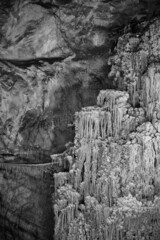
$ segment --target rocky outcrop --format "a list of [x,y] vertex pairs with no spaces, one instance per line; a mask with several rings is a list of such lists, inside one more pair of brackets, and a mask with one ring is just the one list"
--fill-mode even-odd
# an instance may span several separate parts
[[134,34],[126,34],[119,39],[115,54],[109,61],[111,65],[111,69],[110,76],[117,90],[105,90],[101,91],[97,99],[97,107],[91,107],[83,108],[81,112],[76,113],[76,127],[75,144],[74,148],[75,154],[69,173],[65,174],[55,174],[56,194],[56,200],[54,204],[54,209],[56,220],[56,224],[55,233],[56,239],[111,239],[109,240],[118,239],[122,240],[137,239],[159,239],[159,206],[160,202],[159,193],[159,148],[160,144],[159,121],[159,68],[158,51],[159,19],[155,19],[149,27],[145,21],[140,27],[144,30],[139,36],[137,32]]

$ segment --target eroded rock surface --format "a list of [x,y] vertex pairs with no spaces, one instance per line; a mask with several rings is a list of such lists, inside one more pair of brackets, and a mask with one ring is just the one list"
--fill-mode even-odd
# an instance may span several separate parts
[[80,110],[82,106],[94,105],[96,97],[100,89],[105,88],[109,84],[106,79],[107,73],[107,50],[104,54],[104,47],[108,45],[107,36],[104,30],[93,31],[94,23],[92,22],[94,13],[97,8],[97,4],[80,3],[76,2],[56,3],[52,2],[20,1],[13,1],[11,2],[1,2],[1,10],[3,18],[1,18],[0,65],[0,94],[0,146],[1,152],[12,153],[16,151],[31,150],[39,151],[47,150],[49,154],[64,151],[66,142],[73,141],[74,135],[74,130],[73,126],[74,118],[74,112]]
[[[95,100],[100,89],[109,88],[113,87],[111,81],[107,81],[108,70],[107,60],[115,45],[118,37],[123,32],[136,31],[138,23],[145,19],[150,19],[155,15],[159,15],[158,8],[159,4],[157,0],[151,2],[145,1],[130,0],[120,1],[79,1],[75,0],[69,1],[42,1],[31,0],[21,1],[13,0],[15,1],[0,1],[0,75],[1,73],[0,82],[0,147],[1,151],[14,152],[15,147],[21,150],[32,148],[35,149],[47,150],[52,153],[57,152],[61,152],[65,149],[65,145],[68,141],[72,141],[74,136],[74,131],[71,126],[74,120],[74,112],[80,110],[83,106],[95,105]],[[129,27],[123,27],[129,23]]]
[[76,113],[76,130],[74,152],[71,169],[68,174],[55,174],[55,180],[57,188],[54,208],[56,219],[56,226],[55,235],[57,239],[107,239],[111,240],[116,239],[122,240],[139,239],[147,239],[158,240],[160,232],[159,206],[160,202],[159,193],[159,148],[160,144],[159,121],[159,114],[160,110],[159,105],[159,63],[158,58],[159,19],[155,19],[146,29],[146,21],[139,27],[144,30],[139,36],[138,33],[124,35],[119,39],[114,56],[110,58],[111,70],[109,75],[118,90],[105,90],[101,91],[97,99],[97,107],[89,107],[83,108],[81,112]]
[[[63,63],[47,64],[43,63],[42,66],[37,67],[33,65],[25,69],[16,67],[11,64],[10,67],[1,64],[2,69],[6,68],[5,79],[4,74],[1,78],[1,106],[0,110],[1,114],[1,126],[0,145],[1,149],[8,149],[14,151],[15,148],[26,149],[32,148],[51,151],[51,153],[65,150],[65,144],[73,139],[74,134],[73,127],[69,127],[68,124],[73,124],[74,118],[74,112],[82,106],[89,104],[94,104],[96,95],[103,84],[98,82],[93,83],[89,76],[87,82],[83,81],[87,76],[86,72],[88,64],[81,62],[75,63],[67,62]],[[100,63],[101,67],[104,63]],[[7,73],[11,72],[10,75]]]
[[[65,239],[71,240],[84,239],[145,239],[159,240],[159,234],[159,99],[159,19],[152,20],[153,16],[159,15],[159,1],[115,0],[92,1],[72,0],[34,0],[16,1],[0,1],[0,161],[13,161],[20,155],[20,162],[46,162],[51,161],[50,154],[65,151],[66,143],[74,140],[74,113],[77,111],[75,125],[76,129],[75,146],[71,148],[69,154],[64,153],[64,157],[68,164],[69,171],[55,173],[55,189],[54,208],[56,221],[55,232],[55,239]],[[49,229],[46,215],[50,209],[51,199],[46,199],[51,189],[25,175],[22,170],[14,171],[4,169],[0,171],[1,183],[1,228],[7,231],[1,231],[1,238],[16,239],[52,239],[54,228]],[[101,91],[97,100],[97,106],[93,107],[100,89],[109,89],[113,89]],[[32,219],[37,224],[38,228],[32,223],[25,222]],[[43,225],[47,228],[44,232],[39,230]],[[108,68],[108,58],[110,54],[114,55],[110,59]],[[21,231],[15,231],[16,226]],[[39,174],[35,171],[35,177]],[[11,212],[12,207],[15,213]]]
[[21,166],[2,166],[1,164],[0,169],[0,238],[2,239],[29,240],[33,239],[48,240],[52,240],[54,231],[53,227],[54,223],[54,217],[51,205],[52,198],[51,196],[53,189],[53,179],[49,173],[47,173],[47,167],[42,165],[42,166]]

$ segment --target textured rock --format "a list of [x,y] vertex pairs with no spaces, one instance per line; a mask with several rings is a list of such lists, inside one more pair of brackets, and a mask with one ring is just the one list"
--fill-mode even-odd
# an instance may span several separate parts
[[[145,19],[149,19],[154,15],[158,15],[158,1],[154,1],[150,3],[146,1],[128,0],[122,1],[79,1],[75,0],[71,1],[32,1],[28,0],[24,1],[15,1],[1,1],[0,4],[0,75],[0,90],[1,94],[0,101],[0,110],[1,114],[0,127],[0,149],[13,152],[15,148],[20,148],[20,150],[33,148],[36,149],[47,150],[52,153],[57,152],[62,152],[65,148],[65,144],[69,141],[73,141],[74,133],[72,127],[68,128],[68,124],[73,124],[75,111],[79,111],[82,107],[95,104],[95,100],[100,89],[112,87],[112,81],[108,81],[107,76],[108,72],[107,59],[117,41],[117,37],[121,34],[126,24],[129,23],[132,30],[135,28],[135,24]],[[148,49],[142,51],[143,64],[145,67],[146,61],[145,55]],[[135,36],[131,41],[133,45],[137,45]],[[147,36],[144,36],[147,47],[148,45]],[[125,31],[129,32],[126,26]]]
[[147,1],[135,1],[126,0],[122,2],[118,0],[119,1],[93,1],[74,0],[72,1],[31,1],[27,0],[25,1],[5,1],[1,2],[1,10],[2,14],[1,21],[1,56],[7,58],[14,58],[21,59],[43,57],[52,57],[72,55],[76,49],[76,54],[81,54],[86,55],[86,51],[93,49],[100,46],[104,46],[109,37],[105,29],[112,29],[123,26],[134,20],[138,21],[144,18],[147,18],[154,14],[155,15],[159,13],[154,10],[158,10],[159,2],[155,0],[151,2]]
[[14,166],[12,169],[8,167],[8,171],[4,166],[1,166],[0,177],[0,239],[13,239],[17,240],[24,239],[28,240],[32,239],[36,239],[49,240],[53,239],[53,234],[54,230],[52,227],[54,224],[54,217],[53,212],[51,206],[51,194],[54,189],[50,187],[51,183],[53,186],[53,180],[49,174],[44,175],[44,167],[31,166],[30,171],[22,171]]
[[[62,158],[66,163],[69,172],[62,172],[55,174],[55,185],[56,189],[54,206],[56,222],[55,234],[57,239],[130,239],[136,238],[143,239],[159,239],[159,169],[158,165],[159,153],[159,77],[159,59],[159,20],[151,22],[152,17],[159,15],[159,1],[116,0],[110,1],[49,0],[33,1],[28,0],[20,1],[0,1],[0,160],[5,161],[15,161],[19,157],[18,162],[47,162],[60,157],[51,154],[64,151],[66,147],[70,153],[65,152]],[[24,239],[52,239],[53,228],[39,234],[33,224],[27,224],[23,222],[23,215],[33,220],[41,226],[47,226],[48,222],[45,218],[40,222],[45,214],[45,207],[50,207],[50,203],[46,196],[39,196],[36,191],[41,187],[39,183],[31,192],[28,188],[28,177],[23,172],[23,165],[20,176],[12,177],[14,172],[0,172],[2,190],[1,203],[5,204],[0,212],[4,218],[0,226],[7,231],[1,233],[0,237],[11,239],[19,238]],[[101,91],[98,98],[97,107],[89,107],[76,114],[76,127],[75,146],[69,149],[70,144],[65,144],[74,139],[74,113],[87,106],[96,104],[96,99],[99,89],[114,88],[119,90]],[[107,63],[109,54],[115,54],[110,60],[111,66],[110,79],[107,78],[109,68]],[[8,206],[18,212],[18,217],[9,211],[8,216],[4,215]],[[46,194],[50,191],[42,184],[42,189]],[[21,231],[17,232],[15,227],[21,227]],[[33,180],[29,178],[29,186]],[[10,203],[15,192],[16,195]],[[34,172],[36,176],[40,173]]]
[[[76,117],[75,154],[71,169],[67,175],[59,174],[55,174],[55,179],[57,183],[56,200],[54,204],[54,208],[56,219],[56,226],[55,233],[56,239],[107,239],[111,240],[116,239],[122,240],[139,239],[150,239],[154,240],[159,239],[159,205],[160,201],[159,194],[159,148],[160,144],[159,131],[159,63],[155,64],[158,54],[158,49],[156,41],[152,40],[148,42],[144,40],[148,32],[150,31],[150,35],[157,39],[159,34],[159,20],[155,20],[139,37],[134,37],[129,34],[121,37],[118,42],[115,54],[110,60],[111,66],[110,76],[121,91],[117,90],[105,90],[101,91],[97,99],[98,107],[89,107],[83,108],[81,112],[76,113]],[[145,49],[149,49],[153,41],[153,47],[143,55]],[[147,24],[145,23],[141,25],[142,29]]]
[[[102,87],[102,83],[94,83],[92,88],[92,80],[89,76],[91,70],[88,68],[88,80],[83,82],[83,79],[87,77],[86,69],[88,64],[82,62],[71,64],[71,62],[65,62],[67,63],[44,64],[38,68],[32,65],[25,69],[13,66],[11,63],[10,68],[3,64],[1,64],[1,69],[6,68],[5,79],[4,74],[1,78],[1,105],[0,109],[1,115],[1,123],[0,145],[1,149],[8,149],[13,151],[16,148],[38,148],[52,152],[63,151],[67,142],[73,139],[74,133],[72,128],[67,125],[72,124],[74,120],[74,112],[82,106],[95,103],[95,98],[100,88]],[[10,77],[13,72],[12,79]]]
[[[93,16],[95,6],[74,2],[69,4],[49,2],[12,1],[12,2],[1,3],[2,19],[0,18],[1,25],[0,54],[0,115],[0,152],[14,153],[15,149],[23,150],[41,151],[46,150],[50,153],[61,152],[65,150],[65,144],[70,141],[73,141],[74,133],[72,125],[74,121],[74,112],[80,110],[82,106],[94,105],[96,97],[100,89],[105,88],[108,84],[106,79],[107,73],[105,67],[107,64],[106,54],[102,54],[101,47],[106,46],[106,34],[104,30],[99,34],[99,30],[93,34],[93,40],[89,36],[92,31],[91,20]],[[88,59],[91,50],[97,50],[93,56]],[[89,16],[86,20],[83,10]],[[45,163],[48,160],[44,159]]]

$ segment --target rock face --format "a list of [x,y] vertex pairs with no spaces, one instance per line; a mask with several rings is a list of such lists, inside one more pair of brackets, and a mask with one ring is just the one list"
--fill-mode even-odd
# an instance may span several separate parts
[[[7,67],[6,79],[2,75],[1,82],[1,108],[0,106],[1,125],[0,146],[1,150],[5,149],[5,151],[14,151],[15,148],[20,149],[32,149],[47,150],[52,153],[62,151],[65,149],[65,143],[72,140],[74,135],[72,127],[68,127],[68,124],[73,124],[74,118],[73,113],[82,106],[88,104],[93,104],[99,88],[101,88],[102,84],[97,82],[91,86],[90,90],[87,90],[91,84],[87,83],[87,87],[82,81],[82,77],[86,76],[86,66],[80,63],[71,64],[69,61],[68,63],[61,63],[45,66],[45,64],[38,69],[32,65],[26,69],[22,69],[11,65],[11,68]],[[12,75],[13,67],[15,70],[14,80]],[[10,75],[7,74],[11,71]]]
[[[62,152],[65,148],[65,144],[69,141],[73,141],[74,135],[74,131],[71,126],[74,120],[74,112],[79,111],[82,107],[96,104],[96,98],[99,90],[113,87],[111,81],[107,81],[108,69],[107,61],[109,53],[111,53],[119,35],[124,31],[124,26],[131,22],[130,27],[135,32],[135,24],[144,19],[151,19],[152,15],[158,15],[159,2],[155,0],[151,2],[146,0],[142,1],[133,0],[117,1],[88,1],[78,0],[66,1],[54,0],[26,1],[18,0],[8,1],[0,1],[0,152],[13,153],[15,148],[21,151],[25,149],[39,150],[46,150],[51,153]],[[125,31],[128,32],[130,28],[125,27]]]
[[57,239],[73,240],[76,239],[107,239],[111,240],[116,239],[122,240],[139,239],[147,239],[158,240],[160,234],[159,203],[160,205],[159,176],[159,148],[160,144],[159,115],[160,111],[159,104],[159,85],[160,81],[159,66],[159,19],[156,19],[149,25],[145,22],[139,26],[140,33],[124,34],[118,41],[114,56],[109,59],[109,64],[111,64],[111,70],[109,75],[112,80],[116,90],[102,90],[99,94],[96,107],[89,107],[83,108],[81,112],[76,113],[75,119],[76,129],[74,152],[74,156],[71,167],[69,172],[64,174],[55,174],[56,196],[56,201],[54,204],[54,209],[56,221],[55,235]]
[[[64,171],[55,174],[55,189],[50,188],[47,184],[40,182],[39,171],[32,169],[25,175],[23,171],[23,164],[18,170],[5,168],[0,169],[0,238],[10,240],[29,239],[51,240],[54,234],[56,240],[99,239],[121,240],[146,239],[159,240],[159,144],[160,138],[159,115],[159,34],[159,19],[152,19],[160,14],[159,0],[148,1],[128,0],[85,0],[18,0],[8,1],[0,1],[0,162],[36,163],[51,162],[51,154],[53,161],[58,156],[52,154],[62,152],[67,148],[61,160],[65,160],[67,165]],[[52,214],[50,193],[54,191],[54,216]],[[74,135],[74,115],[76,111],[75,126],[76,131]],[[54,217],[55,217],[55,233],[54,233]],[[73,139],[75,145],[70,148],[72,144]]]
[[29,240],[33,239],[48,240],[52,240],[54,231],[53,227],[54,223],[54,217],[51,205],[51,195],[54,188],[50,186],[53,185],[53,178],[46,172],[46,167],[42,166],[14,166],[10,167],[0,165],[0,239],[12,239],[19,240],[24,239]]
[[[1,3],[1,9],[3,18],[1,19],[0,62],[0,152],[13,153],[16,151],[31,150],[40,151],[46,150],[50,153],[61,152],[65,150],[65,144],[70,141],[73,141],[74,135],[73,123],[74,119],[74,112],[80,110],[82,106],[94,105],[96,97],[100,89],[105,88],[108,84],[106,80],[107,72],[105,68],[107,64],[106,54],[102,53],[102,49],[106,44],[106,37],[104,32],[100,33],[100,37],[96,33],[93,41],[87,36],[88,30],[90,34],[93,29],[89,26],[90,18],[86,22],[84,31],[84,13],[79,11],[85,9],[87,14],[92,16],[93,6],[83,6],[83,4],[74,3],[70,5],[56,4],[46,5],[50,3],[23,1],[13,1],[9,3]],[[95,54],[89,57],[89,52],[95,50]],[[75,38],[74,46],[69,46]],[[85,43],[87,37],[89,43]],[[83,47],[84,52],[80,51]],[[77,32],[74,27],[78,28]]]

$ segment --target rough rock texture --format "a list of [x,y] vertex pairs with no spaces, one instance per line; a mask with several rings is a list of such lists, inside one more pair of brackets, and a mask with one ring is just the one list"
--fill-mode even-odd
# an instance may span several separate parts
[[95,105],[96,101],[96,97],[100,89],[111,88],[112,84],[107,80],[108,69],[107,60],[109,54],[111,53],[119,35],[129,31],[129,27],[123,27],[130,23],[130,28],[135,31],[135,25],[143,19],[150,19],[154,16],[159,14],[159,1],[149,1],[145,0],[141,1],[134,0],[116,1],[108,1],[60,0],[17,0],[7,1],[0,1],[0,152],[14,153],[15,147],[18,151],[27,150],[46,150],[50,153],[61,152],[65,149],[65,144],[74,139],[74,131],[72,126],[74,119],[74,112],[80,110],[83,106]]
[[[94,98],[96,97],[98,90],[102,86],[101,83],[96,83],[91,86],[92,84],[82,82],[82,78],[86,78],[86,66],[82,63],[76,63],[71,65],[70,61],[69,63],[56,64],[39,67],[38,69],[32,65],[31,67],[24,69],[16,68],[15,83],[10,79],[8,74],[6,73],[7,80],[1,78],[1,106],[0,110],[1,122],[1,126],[0,145],[1,149],[9,150],[22,149],[32,149],[47,150],[51,152],[62,151],[64,150],[65,143],[72,140],[74,135],[72,126],[68,128],[68,124],[73,124],[74,118],[73,113],[82,106],[88,104],[94,104]],[[87,90],[90,84],[90,90]]]
[[1,1],[1,52],[0,56],[3,58],[14,59],[29,59],[47,57],[45,58],[58,57],[65,57],[71,55],[76,52],[79,56],[86,56],[86,50],[89,54],[89,51],[99,47],[104,47],[105,42],[110,39],[106,30],[113,28],[112,29],[126,25],[130,21],[135,20],[137,21],[143,18],[149,18],[151,14],[157,14],[155,11],[159,3],[155,0],[150,3],[148,0],[141,1],[137,0],[124,0],[123,2],[119,0],[110,1],[94,0],[89,1],[79,0],[62,1],[58,0],[54,1],[50,0],[32,1],[28,0],[20,1]]
[[[32,162],[37,163],[48,162],[58,157],[50,154],[64,151],[68,147],[68,152],[63,153],[62,160],[66,160],[68,171],[55,173],[55,186],[54,207],[56,220],[55,239],[129,239],[159,239],[158,215],[159,195],[159,99],[159,20],[151,22],[152,17],[160,14],[159,0],[97,0],[12,0],[0,1],[0,162]],[[1,205],[0,213],[3,218],[0,224],[2,229],[0,238],[9,240],[15,239],[51,239],[54,228],[48,229],[48,220],[51,199],[46,198],[51,190],[39,182],[39,177],[35,180],[24,173],[23,166],[11,169],[2,164],[6,168],[0,171],[1,197],[0,201]],[[76,134],[74,147],[66,143],[74,139],[74,113],[83,107],[95,105],[99,89],[117,89],[109,91],[101,91],[97,100],[97,107],[89,107],[76,114]],[[45,226],[47,230],[41,230],[32,224],[24,222],[24,216],[35,221],[40,227]],[[115,53],[111,60],[108,68],[108,55]],[[29,174],[39,175],[34,169],[29,169]],[[117,43],[118,36],[125,34],[120,38]],[[42,197],[40,189],[45,193]],[[110,70],[110,79],[107,77]],[[116,51],[113,49],[117,45]]]
[[[101,50],[106,44],[106,38],[104,33],[100,34],[100,38],[94,40],[95,45],[87,35],[93,31],[90,25],[90,17],[84,25],[84,17],[83,8],[91,18],[94,5],[86,6],[82,4],[76,3],[64,6],[54,6],[54,4],[48,7],[47,3],[24,1],[13,1],[5,4],[1,2],[1,8],[3,19],[0,18],[1,21],[0,62],[0,146],[1,152],[14,153],[14,151],[30,150],[41,151],[46,150],[50,153],[60,152],[64,151],[66,142],[73,141],[74,133],[73,126],[74,116],[74,112],[80,110],[82,106],[95,105],[95,100],[99,90],[107,86],[106,78],[107,74],[105,67],[107,64],[106,54]],[[88,57],[90,50],[96,51],[89,59]],[[76,42],[74,46],[69,46],[74,38]],[[88,39],[89,43],[85,43],[85,39]],[[84,54],[80,53],[83,48]],[[74,28],[78,28],[77,32]],[[80,45],[79,41],[83,42]]]
[[54,217],[51,205],[51,196],[53,189],[53,179],[49,173],[45,172],[47,168],[46,166],[20,166],[14,166],[10,167],[0,165],[0,239],[31,240],[31,239],[48,240],[53,240],[53,233]]
[[81,239],[105,239],[112,240],[116,239],[123,240],[138,239],[145,240],[147,239],[158,240],[160,235],[160,221],[159,217],[160,193],[159,165],[160,159],[159,155],[160,151],[160,139],[159,116],[160,112],[159,97],[159,81],[160,83],[159,64],[159,19],[156,19],[148,25],[146,21],[137,27],[142,30],[133,34],[124,34],[118,41],[114,56],[110,58],[111,70],[109,75],[112,80],[116,90],[105,90],[101,91],[97,99],[97,107],[89,107],[83,108],[81,112],[76,113],[76,129],[74,153],[69,173],[61,173],[55,174],[56,196],[56,201],[54,204],[54,209],[56,220],[56,224],[55,233],[56,239],[74,240]]
[[[73,139],[74,134],[72,125],[74,120],[74,112],[83,106],[86,105],[94,104],[98,89],[102,88],[103,83],[96,81],[91,82],[91,77],[87,77],[94,67],[97,60],[94,60],[90,68],[86,62],[76,62],[71,65],[71,62],[47,64],[43,63],[38,68],[33,65],[24,69],[16,67],[12,64],[0,64],[2,72],[1,81],[1,87],[0,118],[0,148],[11,151],[15,149],[31,149],[47,150],[52,153],[62,151],[65,149],[65,144]],[[103,63],[101,61],[97,67],[102,67]],[[86,78],[86,82],[82,80]],[[72,126],[68,126],[69,123]]]

